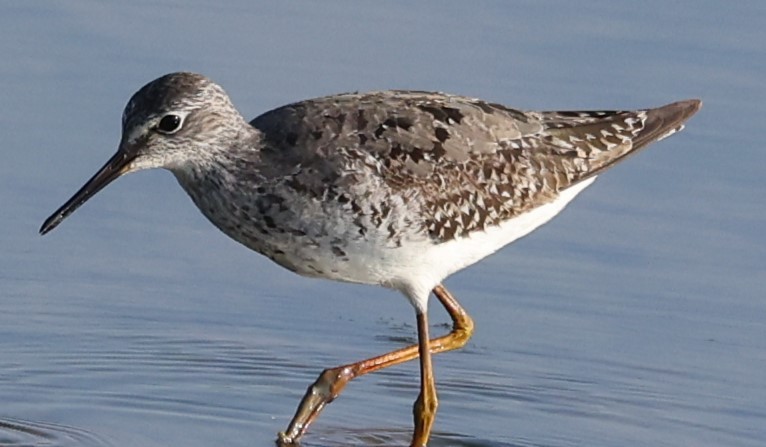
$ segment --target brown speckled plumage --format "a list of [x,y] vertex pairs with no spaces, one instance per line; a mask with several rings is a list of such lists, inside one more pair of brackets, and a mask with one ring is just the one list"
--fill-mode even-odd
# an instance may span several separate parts
[[[326,166],[328,176],[325,182],[308,180],[291,184],[319,197],[329,192],[353,203],[357,199],[343,194],[342,187],[331,188],[350,160],[364,160],[370,172],[380,177],[391,192],[421,203],[421,211],[415,223],[422,226],[436,242],[449,240],[506,220],[554,199],[560,191],[599,172],[666,133],[677,129],[690,113],[690,103],[678,103],[648,111],[560,112],[525,112],[467,97],[424,92],[386,91],[373,93],[337,95],[283,106],[257,118],[250,123],[265,135],[268,148],[264,155],[273,166],[301,164]],[[385,217],[387,206],[375,211]]]
[[[702,105],[698,100],[682,101],[654,109],[631,111],[576,112],[527,112],[467,97],[416,91],[390,91],[336,95],[299,102],[267,112],[249,123],[238,113],[222,88],[203,76],[190,73],[171,73],[147,84],[132,97],[123,113],[123,133],[119,150],[95,176],[43,224],[41,232],[46,233],[107,184],[125,173],[156,167],[169,169],[206,217],[230,237],[301,275],[384,286],[402,292],[416,309],[418,345],[355,363],[325,370],[307,392],[287,430],[279,435],[280,445],[294,445],[325,405],[336,398],[349,379],[419,357],[421,372],[421,393],[415,404],[412,446],[423,447],[428,443],[437,403],[430,353],[461,348],[471,336],[474,322],[439,282],[451,274],[478,261],[550,220],[603,171],[645,146],[678,130]],[[432,292],[454,320],[452,332],[430,340],[427,313],[428,294]]]
[[[527,112],[468,97],[419,91],[389,91],[343,94],[302,101],[272,110],[247,123],[237,111],[222,88],[205,77],[190,73],[173,73],[147,84],[132,97],[124,111],[121,150],[106,166],[122,166],[118,174],[153,167],[169,168],[209,220],[231,237],[299,274],[356,282],[380,284],[405,291],[419,269],[407,274],[419,255],[427,265],[430,248],[483,233],[559,200],[562,192],[590,178],[644,146],[675,131],[699,108],[699,100],[682,101],[659,108],[634,111]],[[419,288],[428,290],[438,281],[531,230],[524,230],[512,237],[502,236],[472,255],[432,270]],[[79,193],[43,225],[47,232],[91,195]],[[170,133],[162,129],[162,117],[177,117],[180,125]],[[528,225],[532,229],[551,217],[546,213],[533,224]]]

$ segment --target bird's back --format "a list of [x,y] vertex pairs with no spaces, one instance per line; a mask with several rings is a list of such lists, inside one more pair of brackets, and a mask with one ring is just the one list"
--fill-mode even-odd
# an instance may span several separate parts
[[[698,100],[682,101],[654,109],[629,111],[526,112],[468,97],[416,91],[385,91],[336,95],[295,103],[267,112],[251,122],[265,137],[264,166],[274,170],[266,175],[278,176],[289,172],[299,180],[293,183],[324,200],[330,195],[348,201],[364,200],[353,187],[374,175],[377,192],[396,196],[417,205],[419,215],[411,224],[420,226],[437,243],[451,240],[496,225],[556,199],[560,192],[599,173],[651,142],[675,132],[701,106]],[[376,211],[385,215],[387,205],[383,203]],[[301,182],[300,171],[309,170]]]

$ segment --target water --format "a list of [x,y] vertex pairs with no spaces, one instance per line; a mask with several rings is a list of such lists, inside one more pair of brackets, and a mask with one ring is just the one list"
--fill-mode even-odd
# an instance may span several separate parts
[[[246,117],[297,99],[356,89],[413,88],[451,91],[527,108],[601,108],[651,106],[688,97],[701,97],[706,105],[687,130],[605,174],[554,222],[482,263],[446,281],[477,322],[476,335],[464,350],[434,357],[441,402],[432,446],[762,446],[766,437],[766,253],[762,132],[766,7],[756,1],[722,4],[717,2],[429,3],[288,2],[256,4],[244,1],[220,9],[201,2],[70,3],[5,2],[0,17],[3,158],[0,175],[0,446],[146,446],[271,445],[277,431],[284,429],[306,387],[322,369],[398,348],[414,340],[414,317],[406,301],[391,291],[299,278],[220,235],[200,215],[167,172],[146,172],[119,179],[44,239],[35,233],[43,219],[75,191],[116,149],[122,106],[138,87],[165,72],[187,69],[204,73],[223,84]],[[406,445],[411,427],[410,406],[417,393],[417,368],[413,363],[353,381],[310,430],[305,446]],[[434,334],[446,331],[447,315],[433,306]]]

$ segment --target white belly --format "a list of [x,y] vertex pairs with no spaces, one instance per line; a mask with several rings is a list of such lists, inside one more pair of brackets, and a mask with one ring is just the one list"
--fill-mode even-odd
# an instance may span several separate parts
[[[248,202],[248,197],[233,197],[210,194],[211,189],[196,190],[197,183],[187,182],[182,172],[176,177],[210,221],[232,238],[265,255],[284,267],[302,275],[351,282],[382,285],[403,292],[417,309],[425,312],[430,291],[448,276],[480,260],[519,238],[523,237],[558,214],[572,199],[594,181],[596,176],[581,182],[561,192],[555,200],[493,227],[447,242],[437,244],[421,230],[410,228],[406,214],[419,212],[418,207],[409,208],[405,199],[399,196],[391,207],[399,211],[390,213],[387,220],[376,225],[367,222],[363,234],[354,219],[350,219],[348,209],[298,194],[288,198],[293,207],[270,216],[277,224],[268,235],[258,233],[257,222],[262,226],[265,218],[257,216],[248,219],[254,225],[239,225],[245,220],[240,209],[228,205]],[[389,232],[389,223],[402,237],[401,241],[393,241]],[[372,197],[370,203],[385,199]]]
[[528,234],[558,214],[577,195],[594,181],[596,177],[592,177],[561,192],[557,199],[487,230],[473,233],[469,236],[436,245],[425,243],[399,250],[396,262],[386,262],[386,266],[392,269],[385,274],[390,280],[382,284],[402,291],[417,309],[425,312],[430,291],[448,276],[480,260],[516,240]]

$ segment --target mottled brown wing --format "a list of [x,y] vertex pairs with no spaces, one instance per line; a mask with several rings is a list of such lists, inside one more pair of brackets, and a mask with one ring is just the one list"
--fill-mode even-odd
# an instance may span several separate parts
[[389,91],[364,94],[347,94],[296,103],[264,114],[252,122],[270,141],[270,165],[287,170],[297,162],[323,173],[321,183],[316,185],[317,193],[340,178],[352,160],[363,160],[370,172],[381,177],[387,187],[419,202],[425,219],[422,223],[436,240],[445,241],[493,225],[551,201],[564,189],[605,169],[639,148],[676,130],[699,108],[699,101],[686,101],[651,110],[586,112],[524,112],[471,98],[424,92]]

